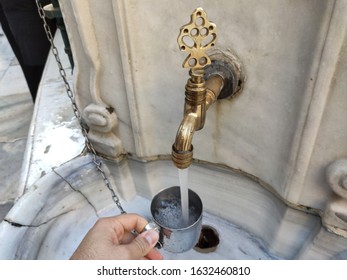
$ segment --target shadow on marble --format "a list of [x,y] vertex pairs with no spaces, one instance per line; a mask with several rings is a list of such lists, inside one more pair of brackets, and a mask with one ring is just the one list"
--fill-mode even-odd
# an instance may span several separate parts
[[6,203],[0,204],[0,220],[1,222],[13,206],[15,204],[12,202],[4,202]]

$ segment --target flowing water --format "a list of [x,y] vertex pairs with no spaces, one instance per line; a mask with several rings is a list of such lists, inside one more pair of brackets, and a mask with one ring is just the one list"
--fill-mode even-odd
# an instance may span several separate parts
[[179,173],[180,188],[181,198],[182,220],[183,219],[183,224],[188,225],[189,223],[189,202],[188,183],[188,168],[184,168],[186,169],[178,169]]
[[180,184],[180,197],[170,198],[160,201],[160,207],[155,211],[154,216],[155,220],[161,224],[167,227],[175,229],[184,228],[192,224],[199,218],[196,209],[191,205],[189,205],[188,177],[188,168],[184,169],[178,169],[179,178]]
[[160,206],[155,210],[154,214],[154,218],[159,224],[163,225],[168,228],[175,229],[181,229],[193,224],[197,221],[199,217],[199,213],[194,206],[190,206],[189,211],[189,221],[187,222],[182,219],[181,199],[174,197],[176,198],[171,198],[160,201]]

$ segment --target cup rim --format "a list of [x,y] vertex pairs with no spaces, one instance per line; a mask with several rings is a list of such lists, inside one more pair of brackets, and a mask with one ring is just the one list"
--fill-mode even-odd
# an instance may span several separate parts
[[180,228],[172,228],[164,225],[157,221],[154,216],[152,211],[153,203],[156,197],[160,194],[167,190],[172,189],[180,188],[180,186],[173,186],[165,188],[164,188],[155,194],[151,201],[150,210],[152,217],[153,221],[161,227],[161,228],[172,231],[183,231],[193,227],[198,223],[199,223],[202,218],[203,214],[203,206],[202,201],[199,195],[193,190],[189,188],[188,187],[188,192],[190,192],[194,194],[198,199],[198,201],[201,206],[201,210],[200,214],[196,220],[195,219],[194,223],[188,225],[188,226]]

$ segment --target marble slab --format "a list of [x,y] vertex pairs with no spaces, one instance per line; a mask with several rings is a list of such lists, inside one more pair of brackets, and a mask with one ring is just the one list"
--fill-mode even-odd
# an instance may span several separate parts
[[17,197],[17,193],[20,174],[21,176],[21,171],[24,153],[26,146],[26,138],[25,138],[18,140],[18,139],[12,142],[0,142],[0,181],[1,179],[0,188],[0,205],[11,201],[12,203]]
[[12,62],[14,61],[15,63],[12,65],[4,72],[0,81],[0,96],[5,95],[13,95],[27,93],[29,92],[29,90],[21,68],[19,64],[17,64],[15,58]]
[[34,106],[22,71],[7,40],[0,26],[0,221],[4,218],[12,206],[17,197],[17,193],[22,164],[26,147],[28,133]]
[[[29,91],[24,93],[16,94],[9,94],[5,96],[0,96],[0,142],[13,142],[20,139],[26,139],[31,121],[34,106]],[[0,89],[1,91],[1,84]]]
[[8,202],[2,202],[0,205],[0,221],[4,220],[3,219],[7,214],[14,204],[14,202],[10,201]]
[[[36,99],[36,104],[32,119],[33,119],[29,129],[29,133],[26,150],[23,162],[23,169],[19,181],[18,194],[19,196],[26,192],[40,177],[49,172],[54,168],[72,159],[82,153],[84,146],[84,141],[78,121],[74,115],[71,102],[67,95],[66,90],[55,59],[51,53],[48,58]],[[59,55],[66,74],[66,78],[71,84],[72,75],[71,67],[68,60],[68,56],[64,52],[64,44],[59,30],[57,30],[55,38],[55,43],[59,51]]]
[[17,94],[22,94],[30,91],[29,90],[21,68],[3,31],[0,25],[0,96],[3,96]]
[[14,59],[14,55],[12,50],[6,37],[1,27],[0,25],[0,73],[2,73],[0,76],[1,79],[3,75],[8,68],[8,67]]

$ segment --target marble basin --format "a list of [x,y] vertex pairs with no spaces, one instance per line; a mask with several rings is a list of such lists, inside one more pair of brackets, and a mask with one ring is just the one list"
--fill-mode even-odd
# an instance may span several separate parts
[[[100,175],[95,169],[90,156],[79,156],[48,173],[36,182],[25,195],[21,197],[0,225],[0,259],[68,259],[87,231],[99,217],[120,214],[112,200],[109,190],[104,187]],[[151,192],[145,194],[146,188],[152,188],[152,192],[172,184],[175,176],[169,172],[169,161],[163,161],[147,163],[134,160],[118,162],[116,166],[104,165],[116,187],[116,192],[127,199],[122,199],[122,204],[127,212],[136,212],[150,219],[149,208]],[[193,249],[180,255],[161,250],[166,259],[270,259],[275,258],[268,251],[265,242],[254,235],[224,219],[206,211],[203,216],[203,224],[211,226],[219,233],[220,243],[214,252],[202,253]],[[132,172],[144,173],[141,169],[150,169],[152,173],[151,180],[144,180],[139,176],[135,176],[134,185],[129,179]],[[166,172],[168,184],[162,184],[166,179],[162,176]],[[213,202],[205,197],[206,204]]]

